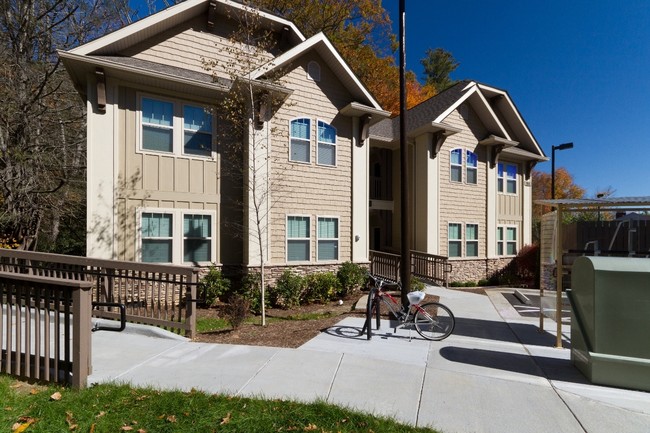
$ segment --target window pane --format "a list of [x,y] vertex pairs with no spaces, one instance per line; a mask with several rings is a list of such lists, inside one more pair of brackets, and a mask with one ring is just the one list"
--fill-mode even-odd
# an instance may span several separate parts
[[451,240],[460,240],[461,238],[461,225],[459,224],[452,223],[450,224],[449,225],[449,230],[448,239]]
[[143,123],[152,124],[171,127],[173,123],[173,103],[169,102],[159,101],[148,98],[142,98],[142,119]]
[[472,184],[477,184],[477,169],[469,168],[467,170],[467,183]]
[[501,178],[504,176],[504,167],[502,163],[498,163],[498,167],[497,174],[498,172],[498,177]]
[[319,121],[318,124],[318,141],[326,143],[335,144],[336,142],[336,129],[333,127],[323,122]]
[[461,165],[462,163],[462,153],[461,149],[455,149],[450,152],[451,164]]
[[462,180],[462,167],[460,166],[451,166],[451,180],[457,182],[461,182]]
[[186,131],[184,134],[184,153],[188,154],[208,156],[211,154],[212,148],[212,135],[210,134],[196,132],[190,132]]
[[172,240],[142,239],[142,262],[164,263],[168,263],[172,262]]
[[507,183],[507,192],[510,193],[515,194],[516,192],[516,181],[512,180],[508,180]]
[[508,227],[506,231],[507,236],[507,240],[516,240],[516,228],[514,227]]
[[322,239],[323,238],[334,238],[338,239],[338,219],[334,218],[318,218],[318,237]]
[[338,240],[319,240],[318,245],[318,260],[338,260]]
[[184,129],[195,131],[200,131],[212,134],[212,116],[204,108],[186,105],[183,108],[183,113]]
[[516,255],[516,242],[507,242],[507,255]]
[[469,257],[478,257],[478,242],[475,241],[471,241],[466,243],[466,256]]
[[508,165],[506,166],[507,170],[507,178],[510,179],[516,179],[517,171],[517,167],[514,165]]
[[309,261],[309,240],[288,240],[287,249],[287,261]]
[[478,158],[476,154],[470,151],[467,151],[466,155],[467,159],[467,166],[475,168],[478,167]]
[[501,241],[501,240],[505,239],[503,237],[503,227],[498,227],[497,230],[497,240]]
[[459,241],[450,241],[449,244],[449,257],[461,257],[461,242]]
[[288,217],[287,226],[287,238],[309,238],[309,217]]
[[297,119],[292,121],[291,122],[291,129],[290,134],[292,138],[301,138],[306,140],[310,140],[310,119]]
[[171,129],[143,125],[142,134],[142,149],[169,152],[173,152],[173,130]]
[[184,262],[207,262],[211,261],[211,240],[197,239],[184,239]]
[[184,215],[184,219],[183,223],[184,237],[211,237],[211,215]]
[[503,242],[499,242],[497,245],[497,255],[501,256],[504,255],[503,246]]
[[318,164],[329,165],[333,166],[336,165],[336,150],[335,146],[327,144],[319,143],[318,146]]
[[305,141],[292,139],[291,142],[291,153],[290,158],[292,161],[309,162],[310,160],[310,143]]
[[474,224],[468,224],[466,227],[466,239],[469,240],[478,240],[478,225]]
[[147,238],[152,237],[172,237],[172,214],[152,213],[142,213],[142,236]]

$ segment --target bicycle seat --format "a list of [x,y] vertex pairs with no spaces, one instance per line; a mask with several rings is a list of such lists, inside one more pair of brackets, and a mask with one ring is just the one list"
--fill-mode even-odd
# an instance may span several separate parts
[[414,292],[409,292],[407,295],[408,300],[411,305],[421,303],[424,299],[426,295],[424,292],[420,291],[412,291]]

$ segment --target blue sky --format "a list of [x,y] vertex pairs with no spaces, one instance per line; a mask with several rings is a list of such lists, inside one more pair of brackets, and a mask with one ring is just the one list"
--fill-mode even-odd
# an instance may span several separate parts
[[[586,189],[589,197],[611,186],[618,197],[650,195],[650,184],[647,179],[650,152],[650,2],[637,0],[615,1],[557,1],[458,0],[451,2],[420,0],[406,0],[406,66],[421,77],[422,68],[419,62],[427,48],[441,47],[451,52],[460,64],[451,78],[476,80],[508,91],[535,136],[550,159],[552,145],[573,141],[575,148],[556,152],[556,168],[565,167],[573,176],[576,183]],[[398,30],[398,0],[383,0],[382,4],[390,12],[396,35]],[[537,164],[537,169],[550,172],[551,162]]]

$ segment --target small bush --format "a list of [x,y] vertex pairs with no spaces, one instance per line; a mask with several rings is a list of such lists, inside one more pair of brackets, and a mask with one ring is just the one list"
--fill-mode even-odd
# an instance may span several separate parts
[[518,253],[515,259],[517,277],[521,280],[527,282],[535,279],[537,273],[539,261],[539,246],[532,244],[523,246]]
[[250,301],[243,296],[238,294],[234,294],[229,297],[225,310],[225,317],[227,321],[233,329],[237,329],[245,320],[247,318],[250,307]]
[[[233,292],[242,296],[249,301],[250,310],[256,314],[261,312],[261,274],[258,272],[252,272],[242,276],[241,284],[238,290]],[[265,303],[268,308],[270,304],[268,289],[265,295]]]
[[344,297],[352,293],[356,289],[364,285],[367,273],[363,266],[347,261],[342,264],[337,273],[337,277],[339,281],[339,287],[338,296]]
[[478,284],[474,281],[468,281],[464,283],[464,287],[476,287],[477,285]]
[[485,279],[482,279],[478,281],[478,286],[482,286],[481,287],[490,285],[490,284],[489,280]]
[[408,291],[423,291],[425,288],[425,284],[420,280],[418,278],[412,277],[410,283],[410,290]]
[[218,270],[213,264],[209,269],[208,273],[199,281],[198,288],[199,291],[202,295],[206,306],[213,306],[219,298],[229,291],[230,287],[230,280],[224,277],[219,269]]
[[339,280],[333,272],[320,272],[311,274],[306,277],[305,291],[301,300],[306,303],[315,303],[313,302],[323,303],[333,298],[335,294],[339,291]]
[[277,280],[275,288],[269,291],[269,297],[272,305],[287,308],[291,308],[300,305],[301,296],[304,288],[304,278],[290,270],[285,270],[278,280]]

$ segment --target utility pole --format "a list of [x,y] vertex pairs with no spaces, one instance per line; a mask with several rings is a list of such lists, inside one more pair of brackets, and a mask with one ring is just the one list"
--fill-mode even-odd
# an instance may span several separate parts
[[410,246],[410,223],[408,175],[408,147],[406,129],[406,83],[405,70],[406,66],[405,51],[405,0],[399,0],[399,70],[400,92],[400,157],[401,179],[401,248],[400,277],[402,285],[401,294],[402,305],[408,305],[407,293],[409,292],[411,279]]

